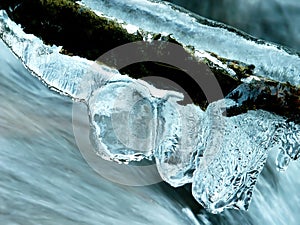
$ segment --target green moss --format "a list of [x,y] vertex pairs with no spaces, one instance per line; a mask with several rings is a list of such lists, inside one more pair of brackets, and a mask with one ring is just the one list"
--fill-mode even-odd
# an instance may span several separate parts
[[239,80],[240,79],[245,78],[251,75],[253,75],[253,72],[255,68],[255,66],[251,64],[249,65],[245,63],[236,60],[232,60],[224,58],[219,56],[214,53],[210,53],[211,55],[219,60],[223,63],[225,64],[231,69],[235,72]]
[[[18,0],[17,3],[9,0],[3,0],[6,4],[6,9],[11,8],[15,10],[8,11],[11,18],[22,26],[27,33],[31,33],[41,38],[45,44],[63,46],[61,53],[69,55],[77,55],[91,60],[95,60],[105,52],[123,44],[135,41],[143,40],[143,36],[139,33],[135,34],[130,34],[116,21],[99,16],[89,9],[84,7],[69,0]],[[143,62],[123,68],[120,72],[135,78],[140,78],[150,76],[158,76],[167,78],[175,82],[187,91],[192,101],[203,109],[207,107],[208,103],[204,94],[196,82],[184,72],[172,66],[154,62]],[[225,95],[234,89],[239,83],[228,75],[224,70],[218,68],[209,61],[202,61],[212,69],[216,76]],[[157,40],[166,41],[181,45],[171,35],[163,36],[165,35],[151,33],[153,40]],[[197,63],[199,61],[193,57],[193,52],[186,51],[184,61]],[[148,32],[142,31],[143,35],[147,36]],[[160,52],[164,52],[163,48]]]
[[47,44],[63,46],[69,53],[94,60],[107,51],[113,48],[126,43],[143,39],[140,34],[130,34],[117,22],[106,18],[97,16],[93,11],[69,0],[28,0],[18,1],[17,7],[12,7],[17,2],[12,2],[9,4],[8,0],[3,1],[7,3],[1,5],[4,6],[8,9],[9,7],[14,10],[7,10],[11,18],[22,26],[27,33],[32,33],[39,37]]
[[[150,34],[146,31],[142,31],[135,34],[130,34],[117,21],[96,15],[94,12],[78,4],[73,0],[1,0],[0,7],[6,9],[11,19],[22,26],[27,33],[31,33],[41,38],[46,44],[63,46],[61,53],[69,55],[77,55],[91,60],[95,60],[105,52],[121,45],[131,42],[143,40],[143,36]],[[300,111],[299,88],[294,87],[289,84],[283,84],[273,81],[268,81],[252,82],[248,87],[243,89],[247,84],[242,84],[241,79],[253,75],[254,66],[245,64],[245,63],[220,57],[213,53],[209,53],[233,70],[237,76],[233,77],[225,70],[216,65],[208,59],[204,59],[200,62],[197,58],[193,57],[195,52],[193,46],[186,46],[183,60],[187,63],[204,63],[209,67],[216,77],[225,96],[230,93],[230,98],[238,100],[241,94],[248,96],[247,100],[243,102],[239,107],[235,107],[228,109],[228,116],[240,114],[252,109],[262,109],[270,111],[286,117],[295,121],[300,121]],[[129,75],[134,78],[141,78],[149,76],[157,76],[167,78],[180,85],[189,95],[193,102],[198,105],[203,109],[206,109],[208,103],[204,94],[198,84],[189,75],[177,68],[169,65],[155,62],[144,62],[128,66],[120,70],[121,73]],[[170,35],[155,34],[151,33],[153,40],[160,40],[180,44]],[[162,44],[162,49],[156,54],[162,54],[164,51]],[[255,95],[257,98],[250,98]]]

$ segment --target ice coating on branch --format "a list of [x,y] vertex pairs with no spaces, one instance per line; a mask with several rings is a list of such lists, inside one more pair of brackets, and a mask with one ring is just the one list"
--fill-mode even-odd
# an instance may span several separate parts
[[222,122],[223,126],[218,126],[222,128],[215,131],[219,133],[219,139],[215,140],[215,134],[209,136],[203,156],[200,160],[200,163],[194,175],[192,189],[193,195],[198,201],[212,212],[217,213],[222,211],[226,208],[248,209],[251,198],[253,189],[257,179],[264,166],[268,153],[272,146],[272,138],[275,131],[275,124],[279,122],[284,122],[280,118],[264,111],[259,110],[257,111],[250,111],[246,114],[230,117],[222,118]]
[[[25,34],[21,29],[9,19],[4,11],[0,11],[0,29],[1,37],[24,64],[49,86],[76,99],[84,100],[88,103],[92,131],[91,138],[94,142],[95,151],[103,158],[120,162],[138,161],[144,159],[150,159],[154,156],[160,174],[165,181],[176,187],[187,183],[192,182],[192,191],[195,199],[210,211],[216,213],[220,212],[226,208],[235,208],[244,209],[248,208],[255,182],[263,167],[269,150],[273,148],[279,150],[277,165],[280,170],[285,169],[291,159],[295,160],[299,158],[299,145],[300,127],[292,122],[288,123],[281,117],[260,110],[252,111],[233,117],[227,117],[222,114],[225,108],[234,103],[226,100],[211,104],[205,112],[194,105],[179,106],[177,102],[182,96],[180,94],[156,89],[144,82],[120,75],[118,71],[102,65],[97,65],[83,58],[66,56],[59,53],[60,47],[44,45],[42,41],[32,35]],[[283,61],[297,59],[284,53],[277,52]],[[279,71],[270,64],[270,70]],[[260,60],[264,61],[266,56],[262,54]],[[258,45],[253,43],[258,49],[265,48]],[[297,74],[294,82],[297,83]],[[298,69],[293,70],[297,73]]]
[[280,172],[286,170],[291,159],[293,160],[297,160],[300,156],[300,128],[299,124],[295,124],[294,122],[291,122],[287,123],[283,123],[277,124],[277,127],[276,132],[274,136],[274,147],[279,151],[276,162],[277,168]]
[[[94,86],[100,87],[102,85],[111,77],[120,76],[119,72],[116,70],[103,65],[99,66],[95,65],[94,62],[75,56],[71,57],[66,55],[60,54],[61,47],[45,45],[42,40],[31,34],[26,34],[21,28],[8,18],[7,14],[4,10],[0,10],[0,36],[6,44],[7,44],[17,57],[21,59],[25,66],[43,81],[50,87],[62,93],[77,99],[86,99],[91,92]],[[84,87],[82,84],[83,78],[88,81]]]
[[[119,162],[126,162],[139,161],[143,159],[152,159],[157,139],[160,139],[157,133],[157,123],[159,123],[158,115],[160,106],[163,102],[168,102],[168,99],[182,100],[182,94],[172,91],[166,91],[157,89],[151,85],[141,80],[137,80],[127,77],[118,77],[117,75],[116,79],[112,78],[103,86],[94,90],[87,103],[90,111],[90,121],[92,126],[91,139],[97,152],[102,158]],[[163,120],[170,121],[169,118],[162,118]],[[167,117],[164,113],[162,117]]]
[[193,173],[196,168],[196,160],[198,160],[200,155],[204,149],[204,137],[208,135],[208,131],[203,126],[203,120],[205,119],[204,112],[198,107],[194,105],[181,106],[174,102],[168,101],[160,103],[158,113],[158,128],[157,133],[160,138],[158,139],[155,153],[156,161],[158,170],[163,179],[175,187],[181,186],[187,183],[192,183]]
[[249,65],[251,64],[255,65],[255,74],[282,82],[289,82],[294,85],[300,85],[300,59],[297,54],[292,53],[275,44],[256,39],[231,27],[207,19],[199,16],[174,5],[162,1],[148,0],[104,0],[100,1],[96,0],[84,0],[80,2],[94,10],[99,11],[104,15],[118,19],[147,31],[156,33],[170,34],[179,42],[186,46],[193,46],[197,50],[202,50],[215,53],[221,57],[241,61]]
[[151,158],[155,143],[156,135],[156,108],[154,103],[155,99],[151,95],[149,89],[133,80],[128,79],[127,81],[121,80],[115,82],[111,82],[107,84],[102,88],[94,92],[89,101],[90,119],[93,126],[92,135],[93,142],[98,153],[102,158],[122,162],[139,161],[145,158]]

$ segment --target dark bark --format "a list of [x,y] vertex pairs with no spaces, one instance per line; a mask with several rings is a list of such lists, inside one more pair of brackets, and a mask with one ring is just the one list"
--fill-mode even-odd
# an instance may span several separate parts
[[[140,31],[130,35],[117,21],[96,15],[94,12],[70,0],[1,0],[0,8],[5,9],[12,20],[21,25],[26,33],[31,33],[41,38],[45,44],[63,46],[62,54],[77,55],[91,60],[95,60],[101,55],[109,50],[124,44],[136,41],[140,41],[150,32],[144,31]],[[227,114],[229,116],[237,115],[251,109],[262,109],[276,113],[289,119],[294,121],[299,122],[300,108],[299,98],[300,94],[299,88],[286,83],[280,83],[276,81],[270,81],[263,79],[246,84],[240,80],[253,75],[254,65],[248,65],[242,62],[222,58],[213,53],[211,55],[225,64],[236,73],[237,77],[233,77],[224,70],[207,59],[201,61],[193,56],[193,47],[185,47],[185,55],[183,61],[195,63],[205,63],[213,73],[217,79],[222,89],[224,95],[239,102],[239,106],[228,109]],[[172,66],[154,62],[144,62],[131,65],[121,69],[120,72],[128,75],[134,78],[141,78],[149,76],[160,76],[174,81],[186,90],[194,103],[205,109],[208,103],[204,94],[196,82],[183,71]],[[166,36],[151,33],[153,40],[162,40],[180,44],[170,36]],[[198,22],[203,23],[208,23],[206,20]]]

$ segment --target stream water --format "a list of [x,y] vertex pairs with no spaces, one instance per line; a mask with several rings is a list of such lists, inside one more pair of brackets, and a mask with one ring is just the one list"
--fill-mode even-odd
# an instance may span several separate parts
[[299,178],[300,170],[299,161],[292,162],[285,172],[279,173],[276,169],[274,163],[277,151],[272,151],[254,190],[252,202],[248,211],[226,210],[218,215],[210,214],[197,204],[184,188],[176,189],[163,182],[153,185],[141,187],[133,187],[117,184],[103,178],[92,169],[80,154],[74,136],[72,125],[72,100],[49,89],[37,78],[33,76],[0,40],[0,174],[0,224],[6,225],[15,224],[121,224],[170,224],[223,225],[243,224],[298,225],[300,220],[300,182]]

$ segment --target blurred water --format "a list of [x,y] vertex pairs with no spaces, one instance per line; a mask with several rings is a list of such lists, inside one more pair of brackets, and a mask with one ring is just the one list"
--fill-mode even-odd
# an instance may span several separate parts
[[[228,210],[218,215],[213,215],[196,206],[184,191],[177,191],[163,183],[146,187],[127,187],[112,183],[102,178],[93,171],[82,158],[76,145],[72,129],[72,104],[71,100],[47,89],[37,78],[33,77],[0,41],[0,94],[1,98],[0,107],[0,224],[148,224],[249,224],[298,225],[300,220],[300,181],[298,177],[300,170],[299,162],[292,162],[288,169],[285,173],[278,173],[275,169],[274,163],[276,152],[271,155],[254,191],[252,203],[248,212]],[[191,212],[190,206],[195,214]]]
[[147,187],[129,187],[117,185],[102,178],[93,171],[81,157],[74,140],[71,121],[72,104],[71,100],[47,89],[37,78],[33,77],[0,41],[0,66],[1,70],[0,93],[1,98],[0,131],[0,224],[130,224],[255,224],[272,224],[277,225],[292,224],[298,224],[300,207],[300,181],[298,177],[300,170],[299,162],[292,162],[286,173],[276,173],[274,163],[275,157],[271,156],[256,186],[252,203],[248,212],[228,210],[218,215],[209,214],[205,210],[195,206],[193,202],[189,205],[196,214],[197,221],[185,202],[192,201],[189,196],[182,192],[175,191],[164,183]]
[[49,90],[36,78],[31,75],[23,66],[9,51],[1,40],[0,45],[0,141],[0,225],[21,224],[133,224],[192,224],[186,213],[182,211],[184,204],[178,193],[174,192],[170,187],[163,183],[147,187],[131,187],[118,185],[106,180],[93,171],[83,159],[76,145],[72,129],[72,103],[70,99]]

